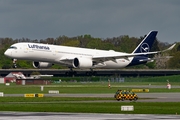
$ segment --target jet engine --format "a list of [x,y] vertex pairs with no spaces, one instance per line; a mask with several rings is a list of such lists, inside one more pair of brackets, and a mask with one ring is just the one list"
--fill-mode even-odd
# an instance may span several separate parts
[[74,68],[91,68],[93,65],[93,63],[91,59],[87,58],[76,58],[72,61],[74,62],[72,63]]
[[36,68],[50,68],[53,64],[52,63],[44,62],[39,62],[33,61],[33,67]]

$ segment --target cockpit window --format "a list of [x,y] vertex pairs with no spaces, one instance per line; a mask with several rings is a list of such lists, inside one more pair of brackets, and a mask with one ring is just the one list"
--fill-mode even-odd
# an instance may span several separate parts
[[10,49],[16,49],[18,48],[14,46],[10,46],[9,50]]

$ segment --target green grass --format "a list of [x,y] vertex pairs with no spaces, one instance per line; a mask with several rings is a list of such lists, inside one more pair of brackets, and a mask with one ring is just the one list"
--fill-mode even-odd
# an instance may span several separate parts
[[[41,91],[41,85],[19,85],[11,84],[10,86],[6,86],[3,84],[0,85],[0,92],[4,92],[4,94],[17,94],[36,93],[48,93],[49,90],[59,90],[60,93],[112,93],[114,94],[117,90],[118,89],[126,90],[137,89],[149,89],[149,91],[154,93],[157,92],[180,92],[180,87],[177,87],[179,86],[178,84],[180,83],[171,83],[172,85],[172,89],[170,89],[170,90],[166,88],[166,83],[151,83],[150,87],[149,85],[146,81],[146,85],[145,83],[135,83],[135,84],[130,82],[128,83],[111,83],[111,89],[108,88],[108,82],[103,82],[85,83],[78,83],[80,82],[74,83],[64,82],[62,83],[50,85],[43,85],[44,87],[44,91]],[[173,86],[177,86],[176,88],[173,88]],[[147,87],[144,87],[145,86]],[[154,87],[156,88],[153,88]]]
[[[87,113],[110,113],[131,114],[177,114],[175,113],[180,114],[180,108],[179,110],[180,102],[156,102],[158,103],[152,102],[147,103],[137,102],[128,102],[116,101],[115,99],[113,103],[111,99],[109,102],[109,98],[62,98],[56,97],[34,98],[10,97],[5,97],[0,99],[0,111],[16,111],[37,112],[66,112]],[[134,107],[134,111],[121,111],[121,106],[124,105],[133,105]],[[108,101],[104,102],[103,101],[101,101],[106,99]]]

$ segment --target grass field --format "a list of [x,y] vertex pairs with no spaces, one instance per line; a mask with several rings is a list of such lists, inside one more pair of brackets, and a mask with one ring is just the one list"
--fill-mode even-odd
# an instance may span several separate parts
[[[152,103],[132,102],[116,102],[118,101],[111,102],[113,101],[108,102],[109,98],[62,98],[56,97],[34,98],[12,97],[5,97],[0,99],[0,105],[1,111],[23,111],[30,112],[28,111],[35,112],[66,112],[87,113],[110,113],[131,114],[180,114],[180,108],[179,110],[180,102],[162,102]],[[124,105],[133,105],[134,107],[134,111],[121,111],[121,106]],[[105,103],[104,100],[108,100]]]
[[[44,112],[66,112],[89,113],[109,113],[132,114],[180,114],[179,105],[180,107],[180,102],[123,102],[117,101],[113,98],[94,98],[90,97],[82,98],[76,97],[51,97],[35,98],[13,97],[0,97],[0,111],[23,111]],[[41,85],[16,85],[12,82],[9,86],[3,85],[5,84],[0,84],[0,92],[3,92],[5,94],[15,94],[38,93],[42,93],[47,94],[49,90],[58,90],[60,94],[63,93],[75,93],[73,94],[80,93],[94,93],[98,94],[103,93],[110,93],[114,94],[118,89],[122,89],[129,90],[136,88],[143,89],[149,89],[150,93],[160,92],[165,93],[169,92],[173,94],[173,92],[180,92],[180,83],[177,81],[172,81],[171,79],[180,79],[176,76],[175,78],[170,78],[171,81],[172,89],[167,89],[166,86],[167,82],[163,76],[162,81],[161,80],[154,82],[154,80],[147,80],[144,78],[145,82],[140,82],[139,79],[135,82],[134,80],[129,82],[119,83],[115,82],[111,83],[111,89],[108,88],[108,81],[92,82],[69,82],[65,81],[60,83],[54,83],[51,85],[43,85],[45,90],[41,91]],[[134,111],[129,112],[121,111],[121,105],[134,105]],[[155,79],[160,79],[159,77]]]
[[[82,83],[78,82],[74,83],[68,82],[63,82],[61,83],[49,85],[43,85],[44,91],[41,91],[41,87],[42,85],[23,85],[25,86],[19,85],[15,85],[14,83],[9,86],[6,86],[3,84],[0,85],[0,92],[4,92],[4,94],[16,94],[35,93],[48,93],[49,90],[57,90],[61,93],[114,93],[119,89],[127,90],[136,89],[149,89],[150,92],[180,92],[180,87],[178,84],[180,83],[174,82],[172,84],[172,89],[167,89],[166,86],[167,83],[163,82],[165,83],[155,82],[157,83],[151,83],[151,85],[150,86],[148,82],[140,83],[141,82],[133,83],[135,82],[120,83],[111,83],[111,89],[109,89],[108,84],[108,82],[94,82]],[[174,89],[173,87],[174,85]]]

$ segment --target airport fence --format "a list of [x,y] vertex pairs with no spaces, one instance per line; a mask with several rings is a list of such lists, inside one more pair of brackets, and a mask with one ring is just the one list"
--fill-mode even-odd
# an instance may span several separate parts
[[180,82],[180,75],[174,75],[172,76],[167,76],[151,77],[128,77],[112,76],[108,76],[110,77],[104,76],[87,76],[81,77],[83,76],[79,77],[55,77],[51,78],[54,83],[67,82],[109,82],[107,81],[114,82],[122,83],[125,82]]

